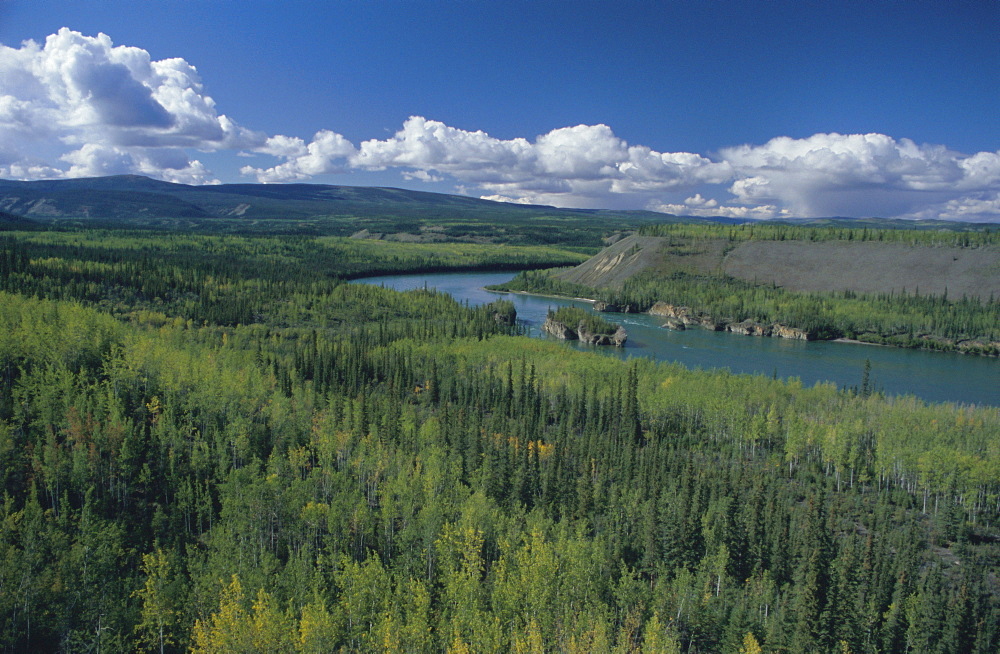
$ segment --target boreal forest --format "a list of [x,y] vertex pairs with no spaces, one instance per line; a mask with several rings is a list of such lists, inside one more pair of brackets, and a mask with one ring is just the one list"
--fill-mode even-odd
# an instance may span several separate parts
[[[992,654],[1000,647],[1000,409],[885,396],[865,380],[855,389],[608,357],[521,335],[510,301],[471,308],[433,290],[398,292],[346,280],[377,273],[467,269],[527,269],[574,265],[588,258],[577,249],[485,243],[405,243],[311,235],[208,233],[67,227],[0,233],[0,650],[7,652],[720,652]],[[989,311],[955,299],[973,324]]]

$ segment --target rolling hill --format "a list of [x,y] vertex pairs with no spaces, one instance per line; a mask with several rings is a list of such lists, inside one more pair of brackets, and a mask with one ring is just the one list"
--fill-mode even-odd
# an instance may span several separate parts
[[[680,216],[648,211],[573,209],[496,202],[471,197],[392,188],[301,184],[231,184],[196,186],[172,183],[133,174],[91,178],[31,181],[0,180],[0,210],[53,226],[131,227],[223,233],[331,235],[422,242],[446,241],[521,244],[554,244],[587,248],[592,252],[615,239],[645,226],[674,223],[735,225],[754,221],[721,217]],[[909,221],[874,218],[822,218],[789,221],[789,225],[824,227],[828,226],[881,229],[922,229],[973,230],[984,226],[941,221]]]
[[390,188],[340,186],[312,184],[227,184],[211,186],[194,186],[165,182],[135,175],[25,182],[0,180],[0,209],[56,224],[84,224],[91,226],[107,224],[220,232],[295,233],[396,238],[400,240],[523,243],[557,243],[597,248],[602,244],[602,238],[613,232],[633,230],[643,225],[674,221],[701,222],[705,219],[672,216],[648,211],[582,210],[495,202],[470,197]]
[[725,238],[690,239],[679,237],[632,235],[613,244],[582,264],[558,275],[564,281],[595,287],[619,287],[628,279],[644,273],[662,277],[678,272],[706,275],[722,274],[745,281],[776,286],[792,291],[880,293],[918,292],[925,294],[987,298],[1000,296],[1000,245],[969,247],[917,243],[841,240],[812,241],[801,239],[732,241]]
[[4,211],[0,211],[0,231],[7,231],[16,230],[21,231],[38,229],[39,225],[35,222],[22,216],[10,213]]

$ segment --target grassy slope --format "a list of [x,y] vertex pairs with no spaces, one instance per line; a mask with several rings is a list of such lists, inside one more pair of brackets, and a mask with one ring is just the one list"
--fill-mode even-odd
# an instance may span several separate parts
[[691,239],[635,235],[622,240],[577,267],[560,274],[563,280],[598,287],[619,287],[626,279],[647,271],[665,275],[678,271],[706,274],[723,273],[744,281],[772,284],[794,291],[853,291],[867,293],[913,291],[918,289],[921,293],[942,294],[947,290],[949,297],[1000,297],[1000,246],[987,246],[972,248],[847,241],[750,241],[731,243],[723,239]]

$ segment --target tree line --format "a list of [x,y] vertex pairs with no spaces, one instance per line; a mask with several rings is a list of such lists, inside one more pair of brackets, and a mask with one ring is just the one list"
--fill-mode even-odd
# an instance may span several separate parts
[[724,239],[732,243],[756,240],[790,240],[815,242],[842,241],[901,243],[910,245],[968,247],[1000,245],[1000,231],[991,225],[952,224],[952,228],[945,228],[938,222],[931,228],[923,227],[919,222],[897,221],[897,226],[889,226],[884,223],[870,226],[857,226],[858,221],[849,221],[849,226],[829,225],[816,226],[791,224],[778,221],[758,221],[735,225],[700,224],[682,223],[665,223],[641,226],[637,232],[642,235],[676,238],[682,241],[716,239]]
[[[150,299],[134,277],[100,280],[101,245],[42,259],[20,237],[0,260],[6,291],[0,292],[0,589],[0,646],[6,651],[150,650],[155,651],[751,652],[993,652],[1000,646],[1000,604],[995,580],[1000,560],[1000,410],[897,398],[636,360],[625,362],[518,335],[505,306],[468,307],[434,291],[398,292],[305,275],[308,268],[337,270],[335,255],[320,261],[253,241],[265,253],[289,257],[280,283],[226,248],[191,253],[186,273],[169,256],[148,256],[141,270],[166,290]],[[50,271],[93,276],[94,295],[58,295]],[[246,322],[217,319],[214,308],[242,301],[253,307]]]
[[498,289],[591,298],[614,305],[627,306],[634,311],[645,311],[660,301],[690,308],[726,322],[756,321],[765,324],[778,323],[804,330],[814,339],[849,338],[871,343],[945,351],[955,351],[1000,356],[1000,298],[984,301],[974,298],[950,299],[946,296],[903,292],[876,293],[840,292],[793,292],[773,285],[753,283],[722,275],[704,275],[678,271],[665,276],[648,270],[628,279],[618,288],[594,288],[562,280],[548,271],[521,271],[511,282],[496,286]]

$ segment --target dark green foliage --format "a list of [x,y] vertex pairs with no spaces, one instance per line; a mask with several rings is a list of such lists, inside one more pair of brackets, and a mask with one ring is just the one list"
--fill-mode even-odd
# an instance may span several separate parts
[[407,240],[489,242],[516,245],[570,245],[595,250],[600,247],[611,223],[621,230],[635,229],[644,224],[679,219],[648,211],[577,210],[496,202],[469,197],[398,189],[300,184],[234,184],[195,186],[165,182],[133,175],[96,178],[24,182],[0,180],[0,197],[12,211],[27,212],[41,203],[49,210],[43,221],[62,227],[136,227],[185,232],[192,230],[221,234],[319,235],[348,236],[364,230],[377,235],[406,235]]
[[610,322],[598,315],[580,308],[567,306],[563,306],[555,310],[549,309],[548,314],[548,319],[561,323],[573,329],[581,329],[592,334],[613,334],[618,329],[619,325]]
[[796,293],[766,285],[758,285],[722,276],[697,276],[678,272],[664,279],[647,272],[627,281],[620,291],[609,290],[596,293],[599,298],[617,304],[632,304],[645,310],[657,301],[687,306],[721,319],[736,322],[749,319],[766,324],[779,323],[805,330],[817,338],[847,337],[876,343],[947,350],[956,350],[959,340],[980,339],[982,347],[972,348],[988,354],[1000,354],[990,342],[1000,341],[1000,301],[981,302],[975,299],[949,300],[945,297],[905,293],[865,294],[851,292],[837,293]]
[[[104,244],[0,240],[6,291],[0,297],[0,650],[11,651],[291,651],[605,651],[677,646],[684,652],[738,651],[750,633],[765,651],[994,652],[1000,645],[998,619],[1000,411],[842,393],[832,389],[595,356],[515,335],[506,302],[472,310],[435,291],[403,292],[340,282],[337,260],[318,260],[310,242],[156,238],[104,234]],[[344,248],[343,266],[358,266],[364,251]],[[231,324],[245,305],[253,319]]]
[[665,277],[648,271],[629,279],[619,289],[596,289],[564,281],[544,271],[526,271],[496,289],[592,298],[643,312],[659,301],[687,307],[726,322],[754,321],[768,325],[776,323],[804,330],[816,339],[847,338],[880,344],[1000,356],[1000,298],[984,301],[968,298],[953,300],[940,296],[905,293],[862,294],[848,291],[841,293],[796,293],[769,285],[759,285],[720,275],[708,276],[677,272]]
[[25,231],[37,229],[42,227],[35,222],[21,216],[9,213],[4,211],[0,211],[0,232],[17,230],[20,231]]
[[491,286],[493,290],[512,292],[527,292],[539,294],[549,294],[570,297],[588,297],[595,293],[595,289],[586,286],[565,281],[560,279],[552,274],[553,271],[541,270],[526,270],[518,273],[511,281]]
[[349,290],[336,290],[346,278],[408,271],[432,272],[461,269],[516,269],[549,263],[581,261],[584,256],[556,248],[533,246],[521,248],[473,244],[405,244],[324,237],[266,237],[187,235],[95,230],[64,233],[25,234],[0,240],[0,288],[43,297],[84,301],[119,315],[149,310],[202,323],[233,325],[266,321],[275,324],[300,323],[308,318],[316,323],[379,319],[378,308],[342,303],[332,314],[325,298]]
[[1000,244],[1000,232],[994,225],[943,221],[920,221],[873,219],[850,220],[846,219],[824,219],[816,221],[791,223],[779,221],[752,221],[742,225],[668,224],[645,225],[638,230],[641,235],[672,237],[696,240],[722,238],[735,242],[758,240],[839,241],[870,241],[904,243],[912,245],[927,245],[969,247]]

